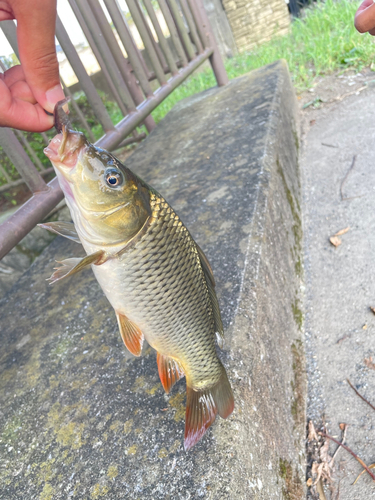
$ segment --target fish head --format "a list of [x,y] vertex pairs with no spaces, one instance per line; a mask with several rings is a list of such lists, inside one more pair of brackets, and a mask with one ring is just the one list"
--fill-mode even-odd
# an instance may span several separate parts
[[71,130],[65,122],[61,127],[62,131],[54,137],[45,151],[54,166],[78,232],[83,237],[93,242],[98,242],[102,244],[116,244],[129,241],[143,226],[151,212],[149,190],[145,184],[112,154],[89,143],[83,133]]

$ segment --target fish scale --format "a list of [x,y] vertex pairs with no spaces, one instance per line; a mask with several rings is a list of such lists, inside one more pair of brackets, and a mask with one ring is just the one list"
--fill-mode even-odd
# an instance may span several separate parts
[[61,122],[62,134],[57,135],[45,150],[55,169],[75,226],[69,223],[53,222],[42,224],[45,228],[82,244],[88,256],[81,259],[74,258],[62,260],[49,280],[54,283],[91,266],[98,281],[116,313],[121,335],[127,348],[136,356],[140,356],[144,338],[157,352],[157,362],[160,379],[166,393],[170,391],[175,382],[185,375],[187,395],[184,444],[187,451],[198,442],[215,419],[217,412],[224,419],[232,413],[234,406],[233,394],[224,368],[216,353],[215,333],[221,347],[223,328],[215,288],[215,282],[209,262],[180,219],[165,199],[118,161],[113,155],[90,144],[82,134],[68,129],[64,116],[60,119],[62,102],[55,109],[56,127]]
[[[126,296],[131,295],[131,300],[134,305],[131,312],[124,310],[125,314],[136,323],[144,323],[144,316],[149,320],[144,335],[152,347],[155,343],[154,337],[157,337],[157,350],[167,355],[174,351],[176,357],[184,356],[186,365],[194,365],[194,355],[199,356],[200,352],[209,359],[213,358],[212,366],[194,367],[194,378],[200,379],[210,374],[216,382],[221,376],[221,366],[216,357],[214,324],[212,314],[212,309],[205,280],[194,241],[177,216],[164,199],[153,194],[150,200],[153,221],[147,233],[127,252],[121,255],[121,267],[124,271],[120,284],[126,291]],[[178,294],[171,303],[167,294],[160,297],[156,312],[154,305],[150,306],[148,297],[153,295],[161,283],[167,289],[172,285]],[[186,337],[194,335],[195,330],[206,330],[208,334],[204,341],[192,345],[193,349],[188,349],[186,357]],[[148,252],[143,252],[144,247],[160,255],[158,260],[149,262]],[[146,288],[144,285],[144,272],[154,277]],[[175,263],[171,265],[167,252],[176,252]],[[170,241],[170,245],[158,246],[167,239]],[[176,303],[181,314],[176,314]],[[173,225],[167,223],[173,217]],[[165,238],[165,232],[171,237]],[[159,276],[161,281],[156,281]],[[150,329],[151,335],[147,334]],[[163,331],[159,332],[160,327]]]

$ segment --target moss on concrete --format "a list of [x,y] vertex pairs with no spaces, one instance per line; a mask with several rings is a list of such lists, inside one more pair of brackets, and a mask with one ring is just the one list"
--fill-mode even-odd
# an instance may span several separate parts
[[304,494],[304,489],[301,482],[300,477],[297,470],[293,466],[291,462],[287,460],[280,458],[279,461],[279,474],[283,482],[282,491],[282,496],[283,500],[299,500],[303,498]]

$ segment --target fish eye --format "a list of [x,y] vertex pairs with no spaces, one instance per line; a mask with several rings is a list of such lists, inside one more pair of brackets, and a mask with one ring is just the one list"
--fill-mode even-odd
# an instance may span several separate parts
[[104,177],[107,184],[111,188],[120,186],[123,182],[123,178],[122,173],[117,170],[114,168],[107,168],[105,172]]

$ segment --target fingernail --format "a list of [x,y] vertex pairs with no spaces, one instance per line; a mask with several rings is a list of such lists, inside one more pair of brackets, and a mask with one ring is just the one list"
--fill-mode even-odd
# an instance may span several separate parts
[[53,112],[55,104],[59,101],[64,99],[66,97],[65,96],[60,84],[59,84],[54,87],[50,89],[46,92],[46,98],[47,102],[45,106],[46,111]]
[[54,116],[54,114],[44,109],[44,112],[49,116]]

